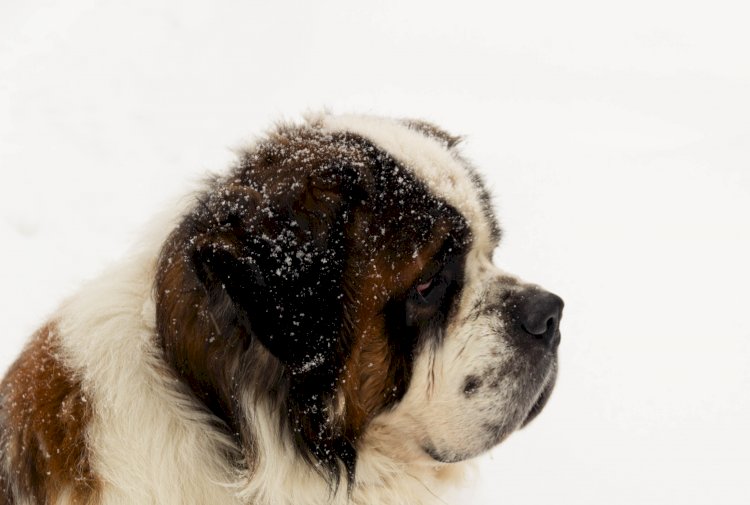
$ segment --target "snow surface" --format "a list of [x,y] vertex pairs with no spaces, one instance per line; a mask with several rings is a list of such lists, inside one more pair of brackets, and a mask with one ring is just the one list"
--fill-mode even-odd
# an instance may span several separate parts
[[565,304],[559,385],[541,417],[481,460],[475,483],[444,500],[452,504],[541,504],[750,503],[750,435],[750,289],[750,37],[747,2],[528,2],[498,3],[382,2],[359,5],[349,2],[240,2],[72,0],[6,0],[0,4],[0,316],[4,326],[0,350],[0,369],[11,363],[25,339],[66,294],[125,253],[143,223],[208,169],[221,169],[233,158],[230,150],[281,117],[293,118],[310,109],[422,117],[466,136],[464,151],[483,170],[496,194],[505,235],[497,263],[564,296]]

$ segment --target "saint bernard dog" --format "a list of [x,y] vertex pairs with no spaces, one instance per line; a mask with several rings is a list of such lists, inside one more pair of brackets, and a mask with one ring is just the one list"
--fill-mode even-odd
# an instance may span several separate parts
[[124,260],[68,299],[35,335],[4,378],[0,390],[0,504],[308,505],[333,504],[371,505],[444,503],[436,495],[437,486],[456,477],[464,462],[490,449],[540,413],[555,383],[562,299],[495,268],[491,259],[501,237],[488,193],[476,169],[457,151],[458,138],[427,122],[321,113],[298,124],[280,124],[243,150],[229,172],[212,178]]

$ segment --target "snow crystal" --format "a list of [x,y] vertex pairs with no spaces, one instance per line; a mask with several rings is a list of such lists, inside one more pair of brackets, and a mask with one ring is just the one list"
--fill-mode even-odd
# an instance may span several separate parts
[[323,364],[325,360],[325,355],[318,353],[308,361],[304,363],[298,368],[297,373],[305,373]]

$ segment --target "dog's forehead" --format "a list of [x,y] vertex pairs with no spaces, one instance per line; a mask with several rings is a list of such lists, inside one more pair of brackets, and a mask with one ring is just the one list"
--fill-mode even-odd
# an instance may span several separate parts
[[437,196],[461,213],[469,226],[474,238],[474,250],[489,251],[496,246],[493,242],[493,228],[485,214],[486,208],[481,199],[479,188],[468,167],[449,150],[443,142],[397,120],[373,116],[351,115],[320,115],[307,117],[309,122],[328,132],[351,132],[366,139],[395,159],[420,180]]

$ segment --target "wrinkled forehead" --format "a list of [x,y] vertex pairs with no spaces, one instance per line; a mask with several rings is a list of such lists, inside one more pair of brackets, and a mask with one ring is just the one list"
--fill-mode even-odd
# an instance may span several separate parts
[[438,197],[460,212],[469,226],[474,239],[473,250],[488,253],[496,247],[495,228],[487,202],[482,202],[482,193],[484,189],[479,187],[480,183],[469,167],[439,140],[396,120],[371,116],[345,115],[322,115],[307,118],[324,131],[333,132],[347,131],[361,136],[389,154],[420,180]]

